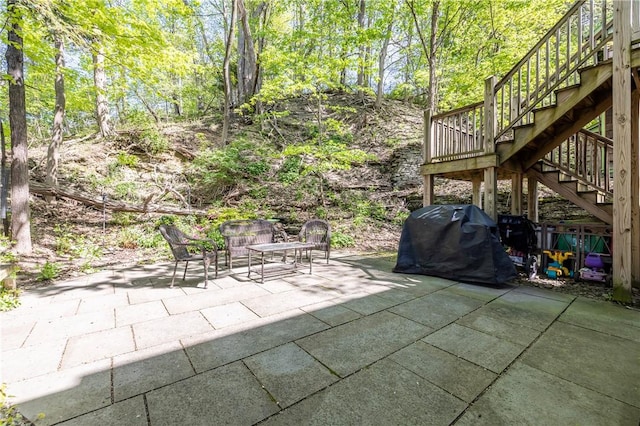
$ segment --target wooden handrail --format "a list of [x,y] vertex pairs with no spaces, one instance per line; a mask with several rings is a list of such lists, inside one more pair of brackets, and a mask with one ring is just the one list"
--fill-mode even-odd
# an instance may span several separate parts
[[587,188],[598,191],[604,198],[613,194],[613,141],[605,137],[583,129],[565,141],[544,156],[544,163],[548,165],[579,182]]

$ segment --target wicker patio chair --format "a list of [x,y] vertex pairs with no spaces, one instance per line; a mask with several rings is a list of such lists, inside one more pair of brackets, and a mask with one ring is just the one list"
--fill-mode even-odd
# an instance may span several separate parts
[[215,241],[208,239],[198,239],[187,236],[175,226],[171,225],[161,225],[158,229],[169,245],[175,260],[175,264],[170,288],[174,286],[175,276],[177,268],[179,262],[185,262],[185,268],[183,276],[183,281],[185,280],[188,263],[191,261],[203,261],[204,265],[205,285],[206,289],[208,285],[208,270],[212,260],[215,266],[215,279],[218,275],[218,250]]
[[331,240],[331,231],[329,223],[323,220],[317,219],[312,219],[303,224],[298,236],[299,241],[304,242],[314,243],[314,249],[324,251],[325,253],[327,265],[329,263]]
[[256,244],[272,243],[278,241],[286,241],[287,237],[285,232],[276,230],[272,222],[262,219],[242,219],[240,220],[232,220],[222,223],[219,228],[225,244],[225,265],[229,265],[229,269],[233,269],[233,260],[239,257],[248,256],[249,251],[245,246]]

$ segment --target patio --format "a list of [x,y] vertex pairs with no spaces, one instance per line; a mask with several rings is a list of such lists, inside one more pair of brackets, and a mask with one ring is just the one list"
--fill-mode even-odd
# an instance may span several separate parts
[[223,268],[205,291],[192,266],[186,280],[169,289],[173,263],[119,268],[22,293],[22,307],[1,314],[2,346],[1,379],[22,414],[37,424],[91,425],[332,424],[596,424],[637,425],[640,421],[640,312],[617,305],[525,286],[493,287],[460,283],[432,277],[391,273],[395,256],[335,253],[328,266],[322,258],[314,262],[312,276],[305,272],[269,279],[262,284],[247,278],[245,263],[234,265],[233,274]]

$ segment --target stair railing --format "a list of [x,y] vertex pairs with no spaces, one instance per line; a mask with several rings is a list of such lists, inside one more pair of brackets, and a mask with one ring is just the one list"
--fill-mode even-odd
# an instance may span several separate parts
[[543,159],[543,163],[578,181],[590,189],[594,189],[600,192],[604,197],[612,195],[613,183],[613,140],[583,129],[566,140],[547,154]]
[[427,162],[441,162],[474,157],[480,155],[484,152],[484,112],[483,103],[481,102],[433,116],[431,122],[431,145],[428,149]]
[[611,0],[582,0],[575,3],[572,7],[546,34],[494,87],[494,96],[497,111],[495,141],[510,139],[506,134],[514,127],[533,123],[533,109],[555,104],[554,91],[564,87],[579,83],[579,69],[589,65],[594,65],[607,59],[604,48],[612,42],[613,9]]

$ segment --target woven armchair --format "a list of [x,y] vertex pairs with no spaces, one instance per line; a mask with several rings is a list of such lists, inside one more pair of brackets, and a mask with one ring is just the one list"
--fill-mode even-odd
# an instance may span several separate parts
[[283,230],[277,231],[272,222],[262,219],[242,219],[240,220],[232,220],[222,223],[219,228],[225,244],[225,265],[229,265],[229,269],[233,269],[233,260],[239,257],[249,256],[249,251],[245,246],[257,244],[271,243],[279,241],[287,241],[288,237]]
[[191,261],[203,261],[204,266],[205,284],[206,289],[208,285],[208,270],[212,261],[215,266],[215,279],[218,275],[218,249],[215,241],[208,239],[197,239],[186,235],[175,226],[171,225],[160,225],[159,231],[170,246],[175,262],[171,285],[173,288],[178,262],[185,262],[185,268],[183,276],[183,281],[185,280],[188,263]]
[[331,243],[331,231],[329,223],[323,220],[317,219],[312,219],[303,224],[298,236],[299,241],[303,242],[314,243],[314,250],[320,250],[325,252],[327,265],[329,262]]

